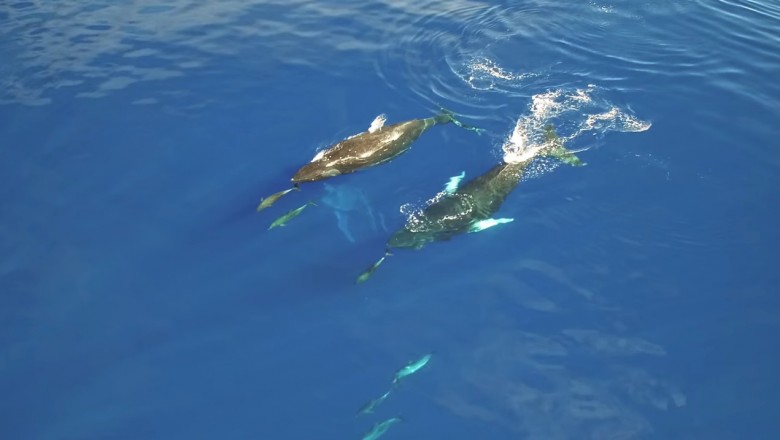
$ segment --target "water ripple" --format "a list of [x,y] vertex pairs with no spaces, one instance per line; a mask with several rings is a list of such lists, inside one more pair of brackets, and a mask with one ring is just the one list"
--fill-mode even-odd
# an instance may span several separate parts
[[[695,77],[720,90],[741,95],[768,107],[779,86],[760,91],[746,84],[777,71],[780,61],[780,8],[771,2],[710,0],[665,4],[640,4],[625,0],[560,3],[541,0],[497,3],[473,0],[443,1],[382,0],[358,5],[294,0],[197,2],[193,0],[178,0],[161,3],[135,2],[124,3],[67,1],[54,3],[39,0],[0,6],[0,51],[8,61],[0,70],[0,103],[46,104],[63,91],[84,98],[101,97],[146,81],[164,81],[219,67],[222,56],[238,62],[249,74],[281,64],[295,64],[343,75],[372,71],[391,88],[407,92],[411,98],[428,106],[447,105],[469,117],[506,124],[517,110],[488,103],[489,94],[505,94],[509,103],[555,87],[581,87],[590,84],[624,90],[641,89],[651,78]],[[357,54],[348,65],[337,62],[333,54]],[[666,23],[663,29],[650,25],[660,20]],[[157,96],[143,99],[155,101],[166,98]],[[173,82],[170,92],[181,92]]]

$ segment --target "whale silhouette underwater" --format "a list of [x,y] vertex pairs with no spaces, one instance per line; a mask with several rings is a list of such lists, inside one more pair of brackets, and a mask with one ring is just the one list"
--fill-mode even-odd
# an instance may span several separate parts
[[321,203],[330,208],[335,216],[338,228],[350,243],[356,243],[355,234],[361,233],[365,234],[367,230],[371,232],[377,231],[381,228],[384,232],[388,232],[384,217],[381,212],[375,212],[364,192],[360,189],[349,185],[336,185],[324,183],[325,194],[320,199]]

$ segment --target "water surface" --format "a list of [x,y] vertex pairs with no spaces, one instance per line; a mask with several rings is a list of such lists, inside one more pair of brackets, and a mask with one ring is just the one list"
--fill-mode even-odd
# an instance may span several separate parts
[[[780,118],[780,9],[775,2],[702,0],[667,2],[611,1],[243,1],[87,2],[8,2],[0,6],[0,395],[0,437],[9,439],[358,438],[377,421],[402,416],[383,438],[604,439],[776,438],[777,428],[780,304],[778,297],[780,152],[777,141]],[[354,285],[356,275],[382,254],[387,237],[440,191],[451,176],[476,177],[535,139],[534,129],[552,122],[588,165],[577,169],[540,161],[495,215],[515,221],[391,257],[366,284]],[[383,166],[305,187],[258,215],[259,198],[288,186],[291,174],[324,147],[363,130],[382,112],[390,123],[433,115],[441,105],[486,130],[481,137],[448,124],[426,132],[408,153]],[[430,365],[409,380],[370,416],[353,416],[362,404],[385,391],[397,367],[434,351]],[[321,201],[282,228],[266,231],[273,218],[310,200]]]

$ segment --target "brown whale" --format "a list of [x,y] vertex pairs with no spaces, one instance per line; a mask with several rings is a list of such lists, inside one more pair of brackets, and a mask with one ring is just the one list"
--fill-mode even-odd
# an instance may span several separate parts
[[444,110],[439,114],[430,118],[415,119],[386,126],[381,126],[382,119],[378,117],[375,121],[380,121],[380,126],[375,128],[373,123],[371,129],[352,136],[337,143],[318,153],[311,162],[300,168],[292,177],[293,188],[281,191],[263,199],[257,210],[262,210],[268,207],[292,189],[297,189],[299,183],[317,181],[357,171],[387,162],[407,151],[420,135],[432,127],[439,124],[453,123],[465,129],[480,132],[477,128],[464,124],[457,120],[451,112]]

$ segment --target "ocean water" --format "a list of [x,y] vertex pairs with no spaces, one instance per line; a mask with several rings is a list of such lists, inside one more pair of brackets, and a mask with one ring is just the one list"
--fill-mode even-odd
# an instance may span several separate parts
[[[770,0],[585,1],[373,0],[363,1],[31,1],[0,2],[0,439],[360,439],[377,422],[401,416],[382,439],[780,439],[776,413],[780,403],[780,140],[780,4]],[[358,274],[383,254],[386,240],[441,192],[450,177],[465,173],[464,182],[539,145],[541,128],[549,123],[588,166],[571,167],[540,158],[494,216],[514,221],[414,250],[396,250],[365,284],[354,284]],[[258,214],[259,199],[289,186],[292,173],[325,147],[367,129],[377,115],[386,114],[388,123],[433,116],[442,106],[485,131],[480,135],[449,124],[427,130],[408,152],[385,165],[307,185]],[[430,364],[404,380],[372,414],[355,416],[361,405],[388,390],[396,370],[430,352]],[[282,228],[267,230],[273,219],[311,200],[316,202]]]

